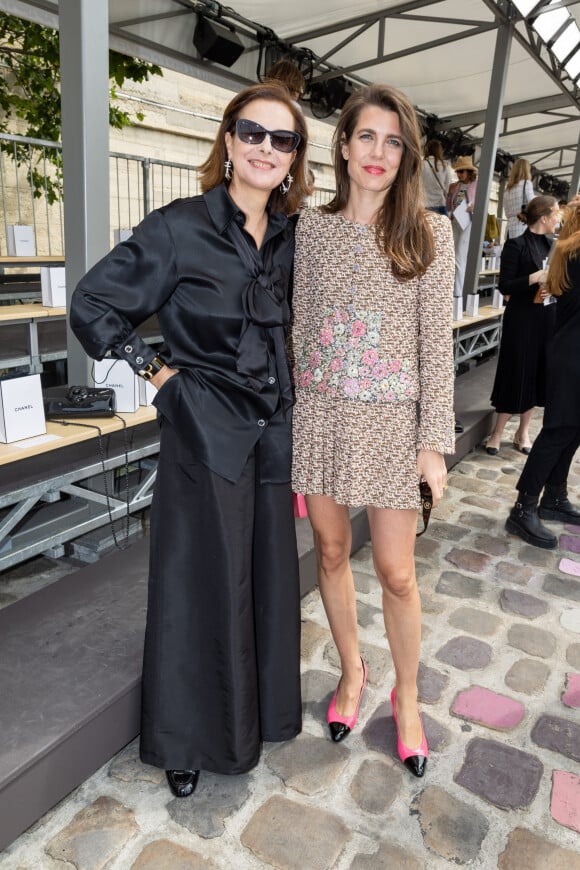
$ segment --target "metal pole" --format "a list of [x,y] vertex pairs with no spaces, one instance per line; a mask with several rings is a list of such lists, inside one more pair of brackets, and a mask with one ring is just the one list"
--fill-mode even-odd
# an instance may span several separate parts
[[466,267],[463,291],[464,297],[469,293],[477,293],[479,272],[481,266],[482,246],[484,235],[500,129],[501,115],[514,25],[511,21],[499,26],[497,35],[486,114],[475,204]]
[[578,192],[580,185],[580,136],[579,139],[576,151],[573,172],[570,184],[569,195],[570,199]]
[[[59,12],[64,190],[65,194],[64,215],[67,298],[68,305],[75,286],[88,269],[109,250],[109,143],[108,4],[91,0],[60,0]],[[67,325],[68,384],[90,384],[90,361]]]

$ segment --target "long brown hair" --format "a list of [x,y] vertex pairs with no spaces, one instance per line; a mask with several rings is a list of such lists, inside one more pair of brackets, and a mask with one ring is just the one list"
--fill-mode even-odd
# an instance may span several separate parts
[[273,81],[267,83],[254,85],[241,91],[231,100],[226,109],[209,156],[200,168],[200,178],[201,188],[204,193],[225,181],[225,163],[228,158],[225,142],[226,131],[234,135],[236,122],[240,117],[245,107],[255,100],[260,99],[281,103],[288,108],[294,119],[295,132],[299,133],[301,138],[296,150],[297,154],[290,168],[290,172],[294,180],[289,192],[285,195],[277,188],[273,190],[270,199],[270,206],[273,211],[280,212],[287,215],[294,214],[308,194],[306,186],[305,159],[308,136],[305,119],[301,111],[293,102],[286,87],[279,83]]
[[550,293],[555,296],[561,296],[564,291],[570,288],[570,283],[567,268],[570,259],[575,259],[580,253],[580,209],[570,206],[563,210],[562,226],[560,231],[559,238],[549,264],[547,286]]
[[350,180],[347,161],[342,156],[341,145],[348,142],[352,136],[362,110],[369,105],[397,113],[403,144],[403,153],[397,175],[386,194],[378,213],[377,244],[391,260],[393,274],[402,281],[422,275],[434,259],[434,239],[426,217],[424,206],[421,169],[422,161],[419,126],[414,108],[401,92],[389,86],[374,84],[355,91],[345,104],[339,117],[333,140],[336,183],[336,195],[323,209],[329,213],[336,213],[344,210],[348,202],[350,190]]
[[446,164],[444,157],[443,148],[441,142],[435,139],[431,139],[425,144],[424,156],[426,159],[432,156],[434,160],[435,169],[437,169],[439,164],[441,164],[441,168],[444,168]]
[[515,186],[521,181],[531,180],[531,166],[528,160],[519,157],[514,163],[510,171],[509,178],[506,186],[506,190],[509,190]]

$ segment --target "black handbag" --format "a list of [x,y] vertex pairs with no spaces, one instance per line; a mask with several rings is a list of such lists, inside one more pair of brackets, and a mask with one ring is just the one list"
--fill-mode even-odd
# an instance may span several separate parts
[[45,415],[47,419],[75,417],[107,417],[114,416],[116,409],[116,399],[114,390],[109,388],[101,388],[85,386],[70,386],[65,385],[43,389],[43,396]]

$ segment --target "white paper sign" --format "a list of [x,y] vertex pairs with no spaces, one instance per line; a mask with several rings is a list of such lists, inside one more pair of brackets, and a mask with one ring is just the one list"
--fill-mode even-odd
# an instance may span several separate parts
[[46,434],[46,425],[41,384],[40,375],[34,374],[22,377],[7,379],[0,382],[0,442],[9,443]]
[[504,305],[504,300],[503,296],[497,288],[493,292],[492,308],[502,308]]
[[458,321],[463,320],[463,299],[460,295],[459,297],[453,297],[453,320]]
[[116,401],[116,411],[134,413],[139,406],[139,389],[138,384],[139,378],[126,361],[107,358],[101,361],[95,361],[93,375],[95,386],[102,388],[110,388],[115,391]]
[[462,230],[464,230],[471,224],[471,214],[467,211],[468,205],[467,200],[463,199],[455,208],[453,212],[453,217],[457,222]]

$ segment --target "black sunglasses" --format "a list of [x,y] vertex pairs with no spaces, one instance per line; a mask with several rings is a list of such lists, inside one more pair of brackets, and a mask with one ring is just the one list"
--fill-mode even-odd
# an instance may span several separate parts
[[238,119],[235,126],[236,132],[239,138],[243,143],[253,145],[260,145],[264,140],[266,135],[270,136],[272,147],[280,152],[289,153],[296,149],[301,139],[300,133],[284,130],[269,131],[256,122],[244,119]]

